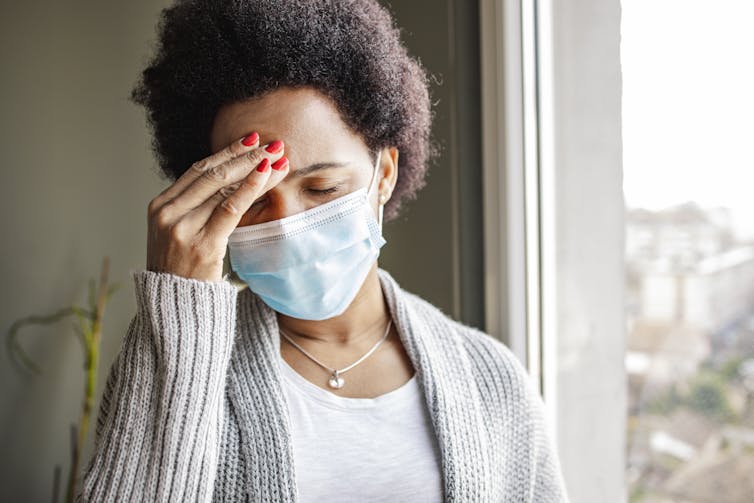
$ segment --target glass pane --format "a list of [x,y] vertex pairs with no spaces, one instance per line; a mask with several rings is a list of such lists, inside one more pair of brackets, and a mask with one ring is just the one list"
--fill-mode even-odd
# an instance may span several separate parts
[[627,208],[626,246],[627,302],[627,351],[625,359],[629,388],[627,475],[630,502],[754,502],[754,124],[754,2],[750,0],[622,0],[622,30],[624,185]]

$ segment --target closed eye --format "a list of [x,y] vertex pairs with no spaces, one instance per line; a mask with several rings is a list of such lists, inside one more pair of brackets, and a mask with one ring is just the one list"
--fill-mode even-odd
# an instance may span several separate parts
[[320,195],[330,194],[335,192],[340,188],[337,186],[336,186],[324,189],[306,189],[310,192],[315,194]]

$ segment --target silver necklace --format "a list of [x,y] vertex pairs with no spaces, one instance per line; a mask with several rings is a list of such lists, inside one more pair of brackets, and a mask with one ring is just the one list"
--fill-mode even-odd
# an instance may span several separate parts
[[363,361],[381,345],[387,337],[392,323],[392,318],[388,323],[383,337],[365,354],[355,362],[352,364],[339,370],[330,368],[320,362],[301,347],[295,342],[279,327],[278,328],[281,335],[286,338],[289,342],[303,353],[309,358],[333,374],[328,381],[328,385],[333,388],[338,389],[342,388],[345,383],[344,379],[339,375],[344,373]]

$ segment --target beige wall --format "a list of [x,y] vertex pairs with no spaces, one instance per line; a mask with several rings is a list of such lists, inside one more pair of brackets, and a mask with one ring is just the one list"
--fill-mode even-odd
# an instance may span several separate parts
[[[3,240],[1,325],[4,335],[13,319],[31,313],[46,313],[85,299],[87,278],[97,275],[103,255],[111,257],[113,278],[124,282],[107,311],[100,372],[105,375],[136,306],[127,270],[144,264],[147,201],[161,187],[153,171],[142,112],[125,99],[146,53],[153,23],[161,2],[58,2],[30,1],[5,4],[0,19],[0,31],[3,68],[1,85],[3,166],[0,176]],[[84,379],[82,352],[69,320],[44,329],[28,329],[25,346],[45,372],[39,377],[21,375],[12,369],[3,344],[0,374],[0,445],[3,451],[0,486],[6,501],[50,501],[54,464],[61,463],[64,479],[69,465],[69,425],[78,421]]]
[[[33,313],[49,313],[61,307],[85,300],[87,279],[97,275],[103,255],[110,255],[113,279],[123,282],[107,310],[98,392],[136,307],[129,271],[144,267],[147,202],[165,186],[156,175],[142,110],[127,101],[128,93],[149,53],[158,11],[169,2],[140,0],[59,2],[31,0],[6,4],[0,19],[0,48],[4,70],[0,79],[2,162],[0,173],[3,249],[0,324],[4,335],[14,318]],[[5,501],[50,501],[54,464],[62,464],[64,483],[69,461],[69,425],[78,421],[83,382],[82,353],[69,320],[50,327],[25,331],[24,346],[45,371],[38,378],[15,373],[4,349],[0,361],[0,447],[3,451],[0,484]],[[444,160],[430,175],[428,187],[399,222],[388,224],[382,263],[405,287],[429,299],[447,312],[459,312],[458,297],[454,304],[452,265],[454,261],[451,200],[453,188],[449,164]],[[449,40],[442,28],[448,25],[446,1],[395,1],[399,21],[406,26],[410,44],[439,78],[450,68]],[[449,148],[452,81],[446,74],[444,86],[433,85],[434,100],[439,100],[436,133]],[[90,455],[91,440],[84,455]]]

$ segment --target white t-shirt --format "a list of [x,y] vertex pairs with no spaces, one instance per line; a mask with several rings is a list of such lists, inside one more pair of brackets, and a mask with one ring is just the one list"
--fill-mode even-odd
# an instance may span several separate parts
[[[284,390],[291,414],[293,447],[297,482],[300,502],[389,502],[436,503],[442,501],[442,479],[439,448],[432,429],[431,421],[416,375],[399,388],[374,398],[351,398],[338,396],[314,384],[296,371],[280,356]],[[348,386],[348,371],[342,375]],[[327,378],[323,368],[323,380]]]

